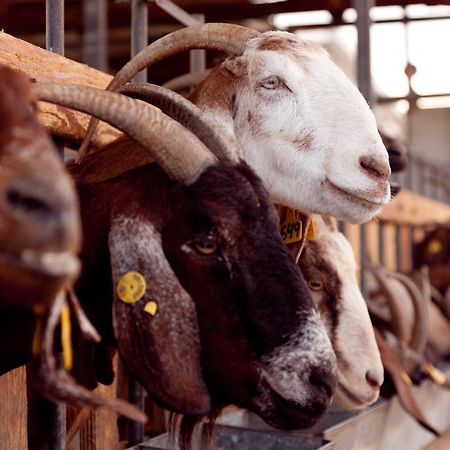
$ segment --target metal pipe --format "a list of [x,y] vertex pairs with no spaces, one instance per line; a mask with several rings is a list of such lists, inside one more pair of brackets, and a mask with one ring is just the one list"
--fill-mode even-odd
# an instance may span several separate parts
[[353,0],[352,2],[353,6],[357,12],[357,18],[356,22],[358,39],[357,50],[357,79],[358,87],[368,103],[372,104],[373,100],[373,96],[371,78],[371,62],[370,39],[370,29],[371,23],[370,14],[370,10],[374,5],[374,0]]
[[64,0],[46,0],[46,49],[64,56]]
[[366,277],[366,269],[365,267],[367,263],[367,233],[366,224],[362,224],[360,227],[360,269],[361,267],[360,274],[360,285],[362,294],[365,299],[367,292]]
[[[46,49],[52,52],[64,55],[64,4],[63,0],[46,0]],[[51,427],[49,435],[48,450],[65,450],[66,446],[66,407],[64,403],[52,404],[51,405],[50,419]],[[64,157],[64,148],[63,141],[56,140],[58,150],[62,158]]]
[[[128,384],[128,394],[129,402],[133,404],[143,411],[144,407],[144,392],[142,386],[129,371],[128,376],[129,377]],[[144,425],[141,423],[130,421],[129,423],[128,438],[129,442],[127,443],[131,446],[133,446],[143,442],[144,438]]]
[[[148,6],[146,0],[131,0],[131,57],[133,57],[148,45]],[[136,75],[133,80],[136,82],[147,82],[147,70],[145,69]]]
[[[203,73],[206,68],[206,51],[203,49],[197,49],[195,50],[191,50],[189,54],[190,56],[190,73]],[[205,18],[204,14],[193,14],[192,16],[200,23],[205,23]]]
[[88,65],[104,72],[108,72],[108,29],[107,6],[106,0],[83,0],[83,54],[84,62]]

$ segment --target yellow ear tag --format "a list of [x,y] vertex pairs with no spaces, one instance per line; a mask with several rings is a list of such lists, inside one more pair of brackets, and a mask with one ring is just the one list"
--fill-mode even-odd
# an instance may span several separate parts
[[64,366],[66,370],[71,370],[73,365],[73,355],[71,337],[70,309],[66,302],[63,307],[61,313],[61,339],[63,358]]
[[439,240],[435,239],[432,239],[428,244],[427,249],[429,254],[434,255],[440,253],[442,249],[442,244]]
[[156,315],[158,309],[158,305],[157,302],[152,300],[152,301],[147,302],[145,306],[144,307],[144,311],[145,311],[151,315],[154,316]]
[[400,374],[400,378],[401,378],[405,385],[410,386],[414,385],[410,377],[406,371],[402,371]]
[[282,239],[285,244],[288,244],[300,241],[302,238],[302,222],[297,217],[296,210],[292,208],[289,208],[284,222],[280,224],[280,232]]
[[142,298],[145,294],[147,286],[146,285],[146,281],[143,275],[138,272],[128,272],[120,278],[117,284],[117,294],[120,300],[126,303],[131,304],[135,303]]
[[437,384],[440,385],[444,385],[447,380],[447,378],[445,374],[431,363],[426,363],[424,367],[425,370],[433,381]]

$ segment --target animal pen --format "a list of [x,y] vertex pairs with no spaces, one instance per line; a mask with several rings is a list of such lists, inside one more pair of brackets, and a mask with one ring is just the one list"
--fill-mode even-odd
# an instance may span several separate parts
[[[7,319],[0,325],[0,449],[101,450],[101,449],[262,450],[264,449],[334,449],[339,450],[382,449],[383,450],[440,449],[450,448],[450,380],[448,378],[448,358],[450,357],[450,152],[448,131],[439,135],[439,125],[444,122],[436,114],[421,129],[422,107],[428,101],[450,99],[450,92],[417,92],[414,76],[420,68],[415,66],[411,54],[412,26],[423,23],[450,23],[450,6],[437,6],[441,2],[429,1],[375,1],[371,0],[310,1],[284,0],[131,0],[131,1],[83,0],[83,1],[44,0],[7,0],[0,5],[0,64],[26,75],[35,98],[41,100],[37,109],[41,125],[51,134],[60,156],[66,162],[72,161],[68,171],[74,178],[78,194],[83,225],[81,228],[90,247],[103,239],[97,229],[103,227],[110,215],[114,220],[105,239],[108,278],[114,281],[114,287],[107,288],[106,296],[118,296],[120,300],[113,304],[113,313],[102,311],[100,315],[84,299],[90,288],[95,295],[98,291],[88,283],[93,281],[81,269],[79,286],[73,276],[65,285],[59,287],[51,299],[55,305],[59,297],[77,295],[88,319],[96,325],[107,321],[111,325],[104,330],[115,327],[111,339],[117,341],[123,362],[112,347],[83,348],[85,336],[94,332],[85,330],[84,313],[78,313],[78,302],[66,300],[66,308],[55,315],[57,323],[61,315],[61,325],[54,323],[49,360],[38,354],[45,351],[45,323],[40,315],[42,306],[37,300],[26,312],[12,308],[10,299],[3,300],[0,287],[0,309]],[[202,91],[202,86],[208,86],[208,78],[219,72],[227,84],[227,77],[241,77],[242,65],[230,64],[221,72],[207,68],[222,64],[225,42],[210,47],[203,42],[216,32],[208,28],[203,37],[191,45],[187,36],[181,39],[180,47],[189,51],[189,58],[171,53],[171,45],[175,46],[176,38],[163,50],[173,57],[168,64],[159,62],[164,58],[153,57],[154,66],[132,72],[132,83],[146,83],[149,78],[156,86],[189,73],[188,81],[178,89],[183,94],[195,93],[189,97],[199,108],[191,110],[188,102],[154,86],[134,93],[131,85],[114,85],[113,75],[130,59],[141,53],[148,45],[183,27],[201,28],[205,23],[226,22],[245,26],[245,29],[234,28],[230,41],[240,32],[255,43],[264,33],[277,27],[301,36],[318,30],[353,28],[356,33],[356,83],[361,94],[372,108],[401,105],[406,132],[397,134],[387,132],[378,124],[384,144],[389,154],[391,192],[394,199],[383,207],[373,220],[344,220],[349,214],[337,213],[337,228],[334,219],[328,218],[336,206],[322,206],[322,197],[317,196],[317,207],[299,211],[297,204],[283,204],[291,208],[276,207],[280,215],[280,233],[295,260],[289,256],[289,262],[281,258],[288,254],[274,244],[273,254],[264,248],[265,258],[252,255],[261,247],[272,247],[265,241],[256,244],[258,236],[254,236],[243,250],[244,237],[235,245],[242,261],[248,257],[250,262],[242,269],[241,262],[233,262],[224,245],[227,236],[236,232],[238,220],[251,220],[274,240],[271,226],[274,214],[264,209],[269,197],[279,199],[271,190],[272,178],[266,183],[264,168],[260,170],[256,158],[266,158],[265,154],[249,157],[245,147],[248,137],[244,132],[230,134],[233,123],[244,109],[246,123],[256,122],[258,107],[248,109],[236,100],[236,91],[228,102],[232,109],[230,123],[227,116],[216,116],[220,120],[211,120],[214,110],[222,100],[225,83]],[[244,315],[240,307],[235,308],[245,317],[238,326],[255,330],[238,341],[243,347],[248,346],[251,364],[245,382],[249,384],[257,378],[259,383],[250,394],[262,403],[265,395],[274,397],[275,407],[289,418],[297,413],[290,410],[301,409],[301,393],[298,398],[286,393],[302,389],[297,385],[308,384],[308,388],[328,404],[319,414],[310,412],[313,406],[300,410],[309,426],[290,426],[281,420],[281,425],[269,415],[265,416],[264,407],[252,404],[253,398],[240,403],[240,385],[233,394],[216,394],[221,400],[215,410],[208,402],[216,402],[216,396],[204,402],[210,406],[196,413],[192,404],[169,407],[177,403],[178,390],[172,390],[171,380],[163,379],[154,391],[150,387],[155,380],[143,380],[143,374],[157,374],[159,368],[139,371],[127,355],[145,353],[152,342],[156,349],[151,349],[142,366],[150,363],[163,366],[168,355],[159,355],[160,350],[173,345],[170,336],[158,336],[158,331],[149,332],[139,322],[143,316],[131,315],[125,319],[128,306],[145,298],[145,318],[162,318],[165,306],[159,297],[156,298],[156,286],[170,286],[166,278],[150,282],[146,271],[130,269],[124,276],[121,263],[109,262],[110,254],[126,260],[130,254],[137,255],[136,267],[152,252],[160,251],[165,258],[164,269],[159,260],[157,273],[171,274],[179,278],[176,285],[188,290],[190,295],[179,299],[199,297],[199,287],[194,285],[204,279],[195,277],[203,266],[193,266],[192,271],[182,272],[184,260],[174,257],[176,244],[186,255],[191,255],[194,247],[197,255],[209,256],[215,254],[224,267],[233,267],[225,281],[210,290],[217,298],[224,292],[224,298],[231,303],[233,298],[253,298],[248,314],[269,314],[270,320],[259,328],[260,323]],[[186,214],[183,226],[195,228],[207,216],[217,230],[223,225],[213,214],[222,201],[226,203],[233,220],[224,220],[226,229],[221,241],[212,239],[210,234],[205,234],[206,238],[187,241],[178,245],[185,230],[172,224],[170,229],[150,235],[159,243],[158,249],[144,239],[122,251],[123,244],[134,231],[119,232],[119,243],[112,242],[114,226],[121,230],[120,213],[115,216],[114,207],[108,207],[107,219],[89,202],[97,195],[107,199],[108,192],[112,192],[111,205],[138,203],[140,197],[132,198],[134,190],[123,200],[120,196],[121,182],[126,189],[156,160],[164,169],[152,169],[155,186],[166,186],[171,195],[162,190],[161,199],[149,200],[160,206],[155,207],[161,216],[175,214],[164,202],[182,196],[173,192],[188,192],[189,202],[202,212]],[[339,403],[328,405],[340,378],[342,348],[338,348],[344,311],[355,306],[343,304],[331,306],[322,302],[327,298],[329,303],[341,298],[352,275],[341,275],[339,264],[351,267],[356,263],[359,286],[350,289],[361,289],[376,333],[372,332],[372,325],[366,326],[367,337],[360,334],[361,341],[353,342],[353,354],[371,353],[370,343],[379,345],[386,383],[381,385],[381,397],[364,403],[364,410],[347,399],[353,406],[344,408]],[[228,324],[237,318],[223,320],[230,329],[214,341],[212,328],[205,319],[198,319],[201,330],[197,329],[197,322],[192,333],[192,343],[188,334],[173,342],[186,346],[186,356],[167,365],[182,374],[199,369],[198,398],[206,391],[225,390],[233,384],[234,377],[241,382],[226,354],[223,357],[224,370],[230,370],[225,376],[219,375],[210,353],[205,357],[200,351],[191,358],[188,347],[209,348],[205,336],[218,346],[226,337],[235,338],[233,326]],[[396,24],[404,28],[406,89],[403,95],[387,95],[373,89],[373,26]],[[274,304],[279,297],[264,302],[262,291],[272,294],[270,281],[260,280],[250,264],[255,260],[265,280],[272,276],[272,273],[264,272],[267,255],[279,255],[279,266],[296,282],[287,283],[285,298],[288,304],[289,293],[297,292],[299,297],[307,296],[311,305],[313,300],[318,311],[304,314],[320,318],[323,324],[316,325],[315,318],[300,323],[313,337],[306,352],[302,344],[302,332],[295,334],[295,339],[285,339],[283,321],[289,322],[289,314],[283,315],[284,306]],[[245,179],[243,191],[250,185],[252,190],[251,205],[259,211],[256,219],[233,202],[217,198],[217,204],[203,197],[196,187],[217,166],[229,179],[217,176],[225,186],[231,180]],[[84,95],[83,91],[74,91],[73,101],[59,97],[52,90],[51,84],[73,84],[102,90],[113,83],[110,89],[121,93],[109,98],[119,98],[117,110],[123,107],[125,112],[120,119],[110,118],[107,111],[103,117],[86,106],[72,106]],[[158,136],[167,133],[164,128],[149,137],[139,137],[139,130],[123,117],[137,110],[141,117],[155,117],[155,129],[166,119],[174,131],[162,144]],[[380,183],[386,182],[387,173],[380,159],[358,156],[358,171],[364,172],[365,177]],[[174,175],[165,165],[166,144],[172,140],[181,154],[184,147],[199,146],[195,157],[192,150],[192,161],[182,162],[181,156],[173,165],[182,175]],[[105,121],[99,123],[97,133],[91,137],[92,148],[78,165],[73,162],[90,123],[88,113]],[[29,342],[25,360],[21,361],[20,368],[2,360],[2,347],[15,347],[15,343],[23,340]],[[77,351],[94,365],[94,373],[82,373],[87,367],[71,371],[66,364],[67,352],[73,350],[75,360]],[[54,380],[66,380],[64,367],[71,373],[71,392],[64,392],[64,385],[58,385],[52,394],[52,372],[45,372],[46,364],[52,357],[57,375]],[[1,153],[18,132],[4,133],[0,124],[0,179],[4,168],[7,172],[9,161]],[[293,378],[285,366],[299,364],[304,372],[310,371],[307,382],[299,376],[286,388],[283,376]],[[254,91],[274,92],[283,81],[279,76],[267,76]],[[416,150],[435,138],[446,149],[441,150],[441,159],[429,157],[426,147]],[[300,151],[318,151],[319,147],[308,148],[319,131],[312,127],[302,134],[301,144],[307,148]],[[256,45],[229,53],[231,61],[242,62],[244,55],[251,55],[262,49]],[[120,335],[118,323],[120,317],[127,326],[138,330],[130,343]],[[204,318],[202,302],[191,300],[194,315],[179,321],[171,316],[176,325],[184,326],[184,322],[195,319],[195,310]],[[169,418],[169,413],[184,413],[193,424],[189,429],[189,421],[181,425],[180,443],[178,443],[177,419]],[[277,35],[269,34],[266,53],[277,53],[282,45],[277,42]],[[37,317],[32,333],[25,330],[21,335],[21,314],[26,318]],[[84,247],[72,250],[78,253],[83,267],[90,267],[89,253]],[[380,384],[375,374],[369,377],[370,368],[362,376],[375,390],[380,391]],[[320,259],[323,279],[310,278],[310,269]],[[342,243],[343,235],[353,246],[354,260],[337,243]],[[163,228],[157,218],[138,229],[147,233],[149,229]],[[129,143],[117,146],[123,132],[139,143],[131,147]],[[315,61],[318,44],[301,43],[302,52],[313,47],[311,61]],[[326,241],[326,236],[339,235],[328,248],[318,245]],[[21,189],[12,202],[23,208],[23,195]],[[178,291],[167,289],[175,300],[170,305],[177,309]],[[386,6],[396,10],[391,14],[373,14]],[[63,313],[70,308],[73,335]],[[354,312],[351,322],[364,322],[365,317]],[[282,276],[273,275],[273,286],[280,288]],[[215,183],[204,181],[203,185],[217,194]],[[175,144],[175,131],[181,134],[186,130],[181,143]],[[276,323],[280,330],[267,332],[268,323]],[[448,119],[449,104],[438,110]],[[324,265],[325,257],[330,252],[334,264]],[[319,363],[338,360],[334,369]],[[28,209],[35,207],[34,197],[25,201]],[[99,235],[89,241],[87,235],[93,228]],[[259,390],[265,382],[270,388],[260,397]],[[354,92],[345,84],[339,84],[345,94]],[[284,164],[270,154],[272,166]],[[197,422],[210,414],[211,428],[207,419],[199,427]],[[132,155],[131,162],[121,163],[125,154]],[[18,324],[14,334],[5,324]],[[299,13],[321,12],[322,15],[291,15]],[[5,198],[11,203],[11,190],[5,190]],[[198,159],[202,170],[191,168]],[[150,156],[143,150],[154,145],[156,149],[150,151]],[[286,83],[284,92],[296,90]],[[361,117],[370,114],[361,106]],[[327,286],[336,271],[336,282]],[[56,173],[48,172],[45,178],[52,179]],[[47,386],[44,382],[43,372],[49,376]],[[97,186],[113,181],[106,189]],[[194,89],[201,79],[199,95]],[[415,142],[415,151],[405,148]],[[135,175],[127,178],[127,172],[134,170]],[[123,163],[127,168],[114,172]],[[0,256],[9,249],[0,247]],[[315,347],[319,356],[310,356]],[[105,406],[94,410],[85,406]],[[91,389],[99,396],[90,398]],[[429,5],[410,9],[419,3]],[[364,129],[366,122],[355,122]],[[109,382],[97,384],[101,377]],[[301,17],[313,17],[303,23]],[[282,174],[287,180],[292,172]],[[322,180],[320,190],[329,180]],[[390,118],[384,120],[388,130]],[[338,195],[350,196],[345,190]],[[113,177],[106,173],[112,167]],[[165,242],[165,234],[173,232]],[[244,158],[249,164],[241,167]],[[82,407],[73,407],[71,400]],[[424,139],[428,125],[431,130]],[[148,244],[149,251],[140,250]],[[291,117],[291,123],[301,116]],[[241,357],[241,352],[229,353]],[[145,412],[147,423],[141,420]],[[345,135],[351,142],[353,135]],[[288,22],[277,22],[282,17]],[[5,233],[0,222],[0,233]],[[145,345],[136,342],[142,338]],[[30,106],[33,115],[36,107]],[[45,31],[45,43],[41,35]],[[86,91],[86,97],[94,93]],[[355,100],[355,108],[361,105]],[[242,196],[243,202],[250,198]],[[343,115],[348,112],[343,106]],[[144,298],[145,292],[152,294]],[[349,166],[355,161],[347,161]],[[313,213],[325,216],[312,216]]]

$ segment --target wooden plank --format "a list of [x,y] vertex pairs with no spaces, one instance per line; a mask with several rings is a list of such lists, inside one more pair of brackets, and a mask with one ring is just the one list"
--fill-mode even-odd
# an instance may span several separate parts
[[[50,52],[0,31],[0,62],[25,73],[39,82],[53,82],[85,85],[104,89],[112,78],[111,76],[79,63]],[[79,142],[84,135],[89,119],[88,115],[46,103],[39,103],[40,119],[49,131],[66,139],[70,142]],[[118,137],[122,133],[109,125],[102,123],[101,128],[94,138],[93,145],[99,147],[106,145]]]
[[445,223],[450,221],[450,205],[439,202],[403,189],[388,206],[384,207],[380,215],[381,220],[398,224],[421,225],[429,223]]
[[0,377],[0,448],[5,449],[27,449],[27,410],[26,387],[26,371],[24,366],[7,373]]

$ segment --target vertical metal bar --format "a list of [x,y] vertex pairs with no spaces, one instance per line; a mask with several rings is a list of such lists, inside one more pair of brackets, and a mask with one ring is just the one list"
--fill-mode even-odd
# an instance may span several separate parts
[[371,62],[370,39],[370,29],[371,23],[370,14],[370,10],[374,5],[374,0],[352,0],[353,6],[357,12],[357,18],[356,22],[358,39],[357,52],[357,80],[359,89],[369,104],[372,104],[373,99],[373,95],[371,79]]
[[414,267],[414,249],[415,239],[414,234],[415,236],[415,230],[414,225],[410,225],[408,228],[409,232],[408,239],[410,262],[409,260],[410,265],[409,269],[412,270]]
[[106,0],[83,0],[83,54],[84,62],[88,65],[99,70],[106,72],[108,71],[108,33],[107,4]]
[[[131,0],[131,57],[134,56],[147,46],[148,42],[148,6],[146,0]],[[147,82],[147,70],[145,69],[135,76],[133,80],[136,82]]]
[[[190,73],[201,73],[205,71],[206,67],[206,51],[201,49],[196,50],[190,50]],[[192,16],[200,23],[205,23],[205,18],[204,14],[193,14]]]
[[64,55],[64,0],[46,0],[46,47],[49,51]]
[[[64,56],[64,0],[46,0],[46,49]],[[48,446],[48,450],[65,450],[66,446],[66,407],[62,402],[57,404],[52,404],[51,413],[51,427]],[[59,140],[54,140],[63,159],[64,154],[64,147],[63,142]]]
[[401,228],[401,227],[398,223],[395,226],[395,240],[396,254],[395,252],[396,258],[396,270],[399,272],[403,271],[402,270],[402,257],[401,259],[402,251]]
[[378,228],[378,256],[379,264],[383,266],[384,266],[385,262],[385,252],[384,231],[384,223],[380,222]]
[[[144,407],[144,394],[142,386],[138,382],[131,373],[128,373],[129,378],[128,387],[129,391],[128,393],[129,401],[143,411]],[[143,442],[144,438],[144,428],[143,424],[133,421],[129,421],[128,444],[131,446],[136,445]]]
[[[374,6],[374,0],[352,0],[353,6],[357,12],[357,21],[356,21],[358,40],[357,51],[357,75],[358,87],[368,103],[371,104],[373,100],[373,96],[371,78],[371,63],[370,40],[370,24],[371,26],[370,11],[371,7]],[[365,271],[364,266],[367,260],[366,237],[366,224],[360,226],[360,246],[361,268],[360,278],[361,290],[364,297],[366,294],[366,288]]]

